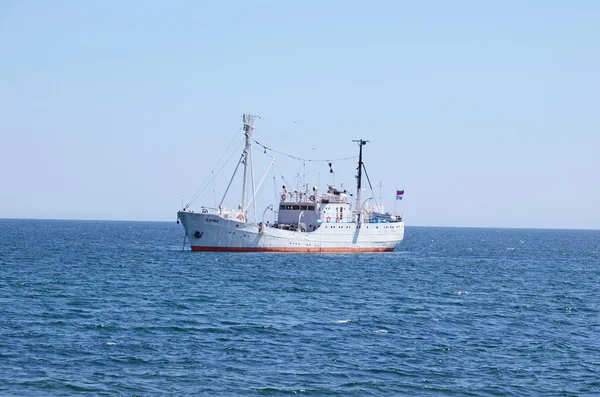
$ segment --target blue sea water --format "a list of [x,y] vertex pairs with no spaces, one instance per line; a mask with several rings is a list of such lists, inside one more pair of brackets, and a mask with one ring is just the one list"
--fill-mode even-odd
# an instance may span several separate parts
[[83,394],[114,396],[195,395],[328,395],[351,396],[585,396],[600,395],[600,231],[484,229],[407,227],[405,240],[396,252],[373,254],[204,253],[182,251],[183,227],[174,223],[82,221],[0,220],[0,395],[66,396]]

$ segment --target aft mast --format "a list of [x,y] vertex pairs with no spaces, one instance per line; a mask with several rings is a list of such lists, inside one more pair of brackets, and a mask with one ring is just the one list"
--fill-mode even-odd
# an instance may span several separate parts
[[362,157],[362,148],[368,141],[361,139],[359,140],[353,140],[353,142],[357,142],[359,145],[359,154],[358,169],[358,173],[356,177],[357,179],[357,208],[356,208],[358,215],[358,220],[360,224],[361,218],[361,211],[362,207],[361,198],[361,190],[362,170],[363,166]]
[[247,188],[248,182],[248,175],[249,169],[251,162],[251,144],[253,128],[254,119],[255,115],[245,114],[244,113],[243,118],[246,141],[244,153],[244,160],[243,183],[242,196],[241,207],[242,209],[246,207]]

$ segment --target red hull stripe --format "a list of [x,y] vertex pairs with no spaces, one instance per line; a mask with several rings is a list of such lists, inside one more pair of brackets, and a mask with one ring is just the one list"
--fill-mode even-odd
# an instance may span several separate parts
[[216,247],[192,246],[192,251],[202,251],[225,252],[334,252],[338,253],[347,252],[386,252],[393,251],[395,248],[322,248],[314,247],[310,248],[292,247],[280,247],[282,248],[271,247]]

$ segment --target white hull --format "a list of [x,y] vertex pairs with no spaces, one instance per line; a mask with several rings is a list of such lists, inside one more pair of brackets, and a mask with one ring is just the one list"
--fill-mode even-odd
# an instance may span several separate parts
[[182,223],[193,251],[265,251],[288,252],[370,252],[393,251],[402,240],[404,235],[404,222],[384,223],[363,223],[359,226],[353,222],[342,223],[330,222],[324,222],[313,232],[292,231],[269,227],[263,227],[261,232],[258,225],[246,223],[231,219],[226,219],[216,214],[210,214],[179,211],[178,216]]

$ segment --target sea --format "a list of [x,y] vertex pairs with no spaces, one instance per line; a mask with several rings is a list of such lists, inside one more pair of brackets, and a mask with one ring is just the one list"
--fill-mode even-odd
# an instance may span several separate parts
[[405,239],[395,252],[366,254],[228,253],[191,252],[184,242],[183,228],[174,222],[129,222],[2,219],[0,223],[0,396],[228,396],[245,395],[268,396],[294,395],[329,396],[600,396],[600,231],[469,228],[406,227]]

